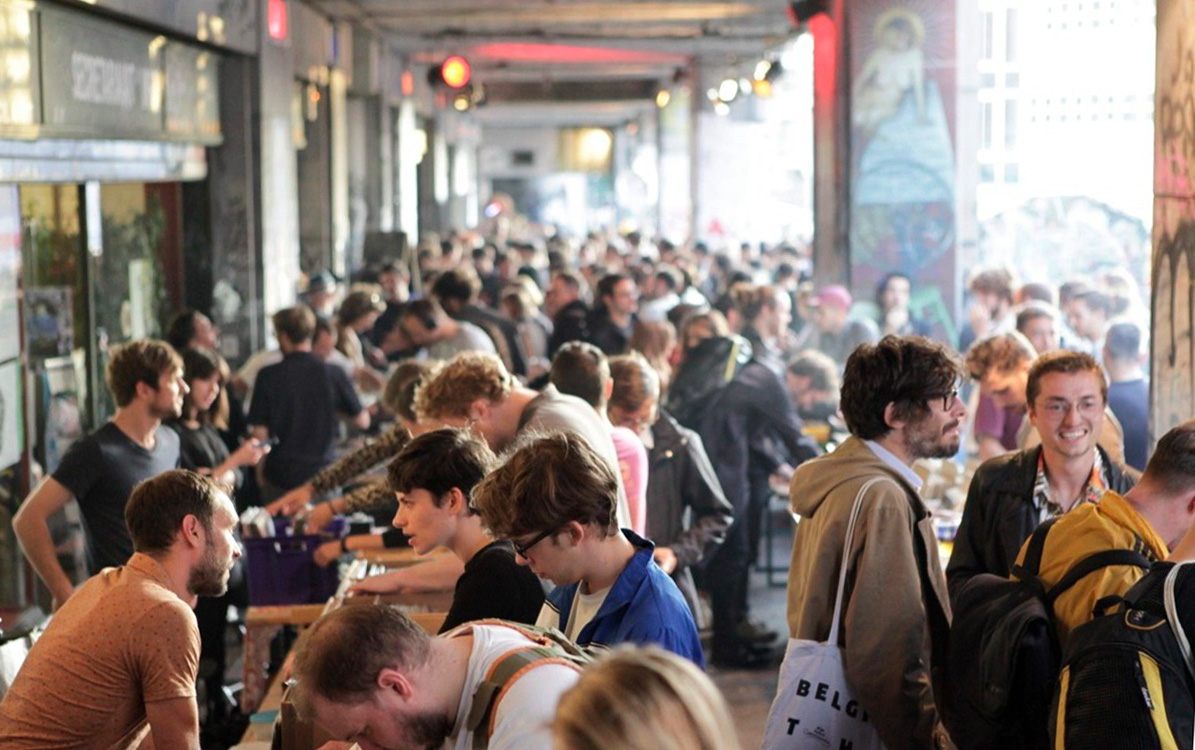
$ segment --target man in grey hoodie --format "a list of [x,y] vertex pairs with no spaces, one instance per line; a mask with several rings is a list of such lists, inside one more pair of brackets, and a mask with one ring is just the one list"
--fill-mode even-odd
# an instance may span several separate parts
[[[824,641],[829,635],[841,560],[847,571],[840,639],[848,684],[889,750],[954,747],[941,721],[937,703],[950,619],[949,601],[930,513],[918,495],[922,480],[910,468],[918,458],[949,457],[957,452],[966,409],[956,389],[964,373],[958,360],[941,345],[919,337],[887,336],[877,344],[860,345],[847,360],[841,393],[841,411],[852,436],[831,454],[803,463],[796,471],[790,489],[792,509],[802,517],[794,542],[788,592],[788,619],[791,638]],[[843,550],[852,505],[867,481],[879,478],[864,494],[850,550]]]

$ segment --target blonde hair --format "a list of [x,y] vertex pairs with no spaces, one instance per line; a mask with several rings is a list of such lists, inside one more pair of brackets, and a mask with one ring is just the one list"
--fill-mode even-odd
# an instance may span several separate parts
[[471,404],[478,399],[484,398],[492,403],[499,403],[505,400],[513,388],[514,380],[498,357],[492,353],[474,352],[462,352],[452,359],[429,379],[425,377],[415,392],[415,412],[420,421],[448,417],[469,417]]
[[635,325],[630,341],[630,349],[641,354],[659,376],[661,390],[666,390],[673,374],[670,359],[677,346],[677,330],[668,320],[659,322],[639,322]]
[[604,750],[609,747],[624,750],[741,750],[725,700],[709,678],[690,661],[656,647],[629,647],[623,646],[585,671],[576,685],[561,697],[552,726],[554,745],[572,750]]

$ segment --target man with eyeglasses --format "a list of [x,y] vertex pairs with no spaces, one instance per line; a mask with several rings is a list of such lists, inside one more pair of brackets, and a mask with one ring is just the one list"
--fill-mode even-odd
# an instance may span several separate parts
[[[1028,373],[1038,354],[1028,339],[1019,332],[1011,331],[994,335],[975,343],[966,353],[966,369],[979,387],[981,396],[991,399],[996,407],[1022,413],[1028,410],[1027,387]],[[1097,436],[1097,442],[1114,460],[1124,463],[1124,442],[1123,429],[1112,412],[1105,407],[1105,416]],[[1031,420],[1022,420],[1016,435],[1016,444],[1019,451],[1033,448],[1041,443],[1040,435]]]
[[[1195,523],[1195,421],[1188,421],[1170,430],[1158,442],[1144,472],[1134,487],[1123,494],[1107,490],[1096,500],[1085,499],[1053,525],[1043,547],[1039,575],[1047,591],[1081,560],[1095,553],[1107,550],[1136,550],[1152,563],[1181,556],[1180,543]],[[1106,598],[1123,596],[1148,570],[1132,565],[1110,565],[1080,579],[1053,602],[1053,614],[1060,646],[1065,650],[1069,635],[1075,628],[1092,619],[1097,603]],[[1074,421],[1075,403],[1066,406],[1066,420]],[[1016,561],[1021,562],[1026,554],[1024,545]]]
[[970,485],[967,500],[946,575],[954,598],[973,576],[984,573],[1007,577],[1021,545],[1042,521],[1067,512],[1084,502],[1097,502],[1107,489],[1122,494],[1134,486],[1138,475],[1096,443],[1104,425],[1107,385],[1099,364],[1086,353],[1058,350],[1037,357],[1026,376],[1027,418],[1041,438],[1040,445],[988,460],[977,470]]
[[[791,638],[823,642],[829,639],[840,580],[845,582],[838,645],[843,648],[846,681],[888,750],[952,747],[938,710],[950,609],[930,512],[918,494],[922,481],[911,467],[920,458],[951,458],[958,449],[967,408],[956,394],[962,365],[944,346],[920,337],[887,336],[876,344],[862,344],[847,358],[839,406],[851,434],[834,452],[802,463],[795,471],[790,488],[791,509],[801,517],[794,541],[788,588],[788,623]],[[847,528],[854,525],[848,547]]]
[[700,640],[691,612],[673,580],[653,561],[653,544],[617,524],[616,508],[618,500],[617,476],[584,439],[573,433],[562,432],[524,440],[503,465],[489,474],[473,490],[473,501],[485,526],[498,538],[511,540],[519,562],[558,586],[548,595],[536,625],[558,628],[578,644],[610,646],[625,642],[656,645],[705,666]]

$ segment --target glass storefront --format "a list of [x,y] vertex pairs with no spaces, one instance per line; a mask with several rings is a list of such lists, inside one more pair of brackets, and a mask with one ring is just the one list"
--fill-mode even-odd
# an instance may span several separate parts
[[[0,534],[10,534],[11,516],[27,492],[41,477],[52,473],[72,443],[113,415],[115,407],[103,380],[110,347],[138,338],[159,336],[180,301],[181,248],[178,183],[129,183],[86,185],[75,184],[24,184],[19,186],[20,258],[27,382],[23,407],[27,410],[29,470],[23,477],[18,464],[0,472]],[[72,502],[53,520],[51,528],[64,569],[77,581],[86,576],[81,523],[77,506]],[[14,540],[0,546],[0,608],[23,604],[28,594],[21,580],[19,549]],[[4,364],[0,360],[0,396],[4,393]],[[0,466],[5,466],[6,453],[0,441]],[[88,225],[88,217],[98,217],[98,229]]]

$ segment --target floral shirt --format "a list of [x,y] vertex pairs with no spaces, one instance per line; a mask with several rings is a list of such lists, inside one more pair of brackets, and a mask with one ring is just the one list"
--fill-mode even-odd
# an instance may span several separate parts
[[[1033,492],[1033,501],[1039,512],[1039,517],[1042,522],[1050,518],[1064,513],[1061,503],[1051,497],[1050,486],[1046,471],[1043,452],[1039,453],[1036,477]],[[1100,451],[1095,448],[1092,472],[1078,499],[1072,508],[1082,503],[1090,503],[1097,504],[1104,493],[1108,488],[1109,482]]]

